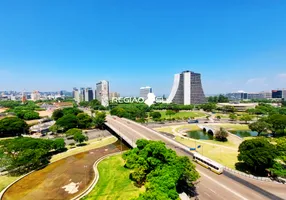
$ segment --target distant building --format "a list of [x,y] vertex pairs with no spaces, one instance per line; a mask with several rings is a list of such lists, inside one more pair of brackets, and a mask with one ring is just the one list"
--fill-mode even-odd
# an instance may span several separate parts
[[244,100],[248,99],[248,93],[247,93],[243,91],[239,91],[237,92],[228,93],[224,96],[228,97],[229,100],[235,100],[233,101],[238,100]]
[[270,91],[263,91],[259,93],[261,94],[263,99],[271,99],[272,97],[272,92]]
[[109,105],[109,82],[105,80],[104,80],[100,81],[100,82],[96,84],[96,98],[102,105],[106,107],[107,106]]
[[283,91],[281,90],[272,90],[272,98],[276,99],[279,98],[283,98]]
[[263,94],[261,93],[248,93],[247,96],[248,99],[263,99]]
[[193,104],[201,104],[206,102],[206,100],[202,86],[201,81],[201,74],[192,72],[190,71],[184,71],[180,74],[176,74],[175,73],[173,86],[170,94],[168,98],[167,102],[172,103],[188,105]]
[[80,102],[85,101],[85,88],[80,88]]
[[150,93],[152,93],[152,88],[148,86],[144,87],[141,87],[140,90],[140,97],[145,98],[143,99],[147,99],[147,95]]
[[31,94],[31,100],[35,101],[40,100],[41,95],[40,95],[39,91],[33,91]]
[[116,92],[110,92],[109,95],[109,100],[112,100],[113,97],[120,97],[120,93]]
[[79,90],[77,88],[73,88],[73,89],[72,95],[74,99],[78,104],[80,101],[80,97]]
[[92,101],[93,99],[93,92],[92,88],[89,87],[85,89],[85,101]]

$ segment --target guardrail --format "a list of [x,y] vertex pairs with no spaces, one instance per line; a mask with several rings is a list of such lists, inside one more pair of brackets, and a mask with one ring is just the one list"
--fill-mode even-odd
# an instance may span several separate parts
[[229,168],[224,166],[224,170],[225,170],[231,173],[236,174],[249,178],[261,181],[272,182],[274,181],[270,178],[266,177],[260,177],[244,173],[245,172],[240,172],[240,171]]

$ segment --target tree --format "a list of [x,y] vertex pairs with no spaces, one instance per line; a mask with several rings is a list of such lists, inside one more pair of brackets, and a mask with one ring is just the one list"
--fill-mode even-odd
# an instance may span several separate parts
[[90,128],[92,124],[92,118],[88,115],[84,113],[79,113],[77,116],[78,123],[78,127],[81,128]]
[[82,130],[77,128],[71,128],[73,129],[68,129],[70,130],[66,131],[66,134],[65,132],[66,136],[73,136],[78,133],[81,134],[82,134]]
[[97,128],[103,129],[105,121],[106,121],[106,113],[104,112],[97,112],[95,117],[94,119],[94,123]]
[[271,125],[266,122],[262,121],[257,121],[255,122],[254,122],[250,124],[249,123],[249,127],[252,131],[256,131],[258,133],[258,137],[262,132],[269,130],[271,127]]
[[52,154],[60,152],[64,149],[64,140],[62,139],[51,140],[43,139],[39,139],[24,137],[19,137],[17,138],[4,140],[0,141],[0,167],[8,171],[13,170],[13,173],[18,172],[16,173],[22,174],[46,165],[48,164]]
[[80,113],[83,113],[83,111],[77,108],[71,107],[67,107],[69,108],[65,108],[61,111],[63,111],[64,115],[68,115],[71,114],[76,116]]
[[221,107],[221,110],[226,113],[233,113],[237,111],[235,107],[233,106],[228,105]]
[[219,141],[227,141],[228,133],[224,128],[220,127],[220,130],[216,131],[214,137],[215,135],[215,139]]
[[176,112],[172,110],[167,110],[166,113],[167,116],[169,116],[169,118],[174,115],[176,114]]
[[57,125],[63,128],[64,130],[65,131],[72,128],[76,128],[78,124],[76,116],[72,114],[67,114],[60,118],[56,121],[56,125]]
[[152,112],[150,115],[154,121],[159,121],[160,120],[162,115],[161,114],[160,112]]
[[232,121],[237,120],[237,115],[233,114],[235,113],[231,113],[230,112],[229,117]]
[[240,117],[240,121],[245,121],[245,123],[249,123],[247,122],[253,119],[253,118],[254,117],[248,114],[244,114]]
[[83,142],[88,140],[88,137],[80,133],[75,133],[74,138],[73,136],[74,141],[75,141],[80,144]]
[[34,111],[26,111],[28,112],[24,112],[24,114],[23,118],[26,120],[40,119],[39,113],[38,113]]
[[210,112],[216,109],[216,107],[217,109],[216,104],[212,103],[209,103],[205,104],[201,104],[200,107],[205,111]]
[[54,111],[52,115],[52,119],[57,120],[62,117],[63,117],[64,114],[62,109],[58,109]]
[[50,131],[56,134],[56,132],[57,134],[60,129],[61,128],[57,125],[55,124],[49,127],[49,131]]
[[78,104],[82,107],[89,107],[89,102],[87,101],[82,101]]
[[166,199],[177,200],[179,197],[176,188],[179,184],[186,185],[190,187],[194,186],[193,182],[199,178],[199,175],[194,166],[187,157],[181,157],[177,156],[173,150],[167,149],[163,142],[158,141],[136,140],[137,147],[124,153],[123,158],[125,161],[125,167],[133,170],[130,175],[131,179],[139,185],[145,184],[146,189],[144,193],[141,193],[137,200],[158,199]]
[[284,132],[284,130],[286,127],[286,115],[276,114],[269,116],[266,120],[267,123],[271,124],[271,128],[273,133],[274,134],[278,132]]
[[27,123],[23,120],[17,117],[8,117],[1,120],[0,121],[0,137],[4,137],[19,136],[24,133],[28,132],[28,127]]
[[218,114],[216,117],[217,120],[220,120],[221,118],[220,114],[219,116]]
[[260,174],[264,174],[266,169],[272,167],[274,163],[274,159],[277,155],[278,154],[276,149],[274,145],[270,143],[267,139],[263,138],[254,138],[256,139],[246,140],[241,143],[239,147],[239,151],[238,160],[243,162],[245,164],[253,171]]

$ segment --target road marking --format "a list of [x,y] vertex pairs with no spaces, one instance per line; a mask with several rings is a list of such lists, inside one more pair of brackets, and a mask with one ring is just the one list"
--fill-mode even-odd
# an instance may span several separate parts
[[196,169],[199,173],[205,175],[203,176],[209,179],[218,185],[222,187],[235,195],[241,199],[245,200],[249,200],[238,193],[234,191],[226,186],[217,181],[204,173],[200,170],[199,171],[196,167]]
[[212,197],[206,192],[203,193],[209,197]]

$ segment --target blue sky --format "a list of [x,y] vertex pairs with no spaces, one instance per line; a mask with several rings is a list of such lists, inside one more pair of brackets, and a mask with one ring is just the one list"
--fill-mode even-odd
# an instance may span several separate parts
[[96,82],[105,79],[110,81],[110,91],[117,91],[124,95],[138,95],[140,86],[151,85],[156,94],[169,94],[173,81],[174,74],[185,70],[189,70],[201,73],[205,93],[210,94],[221,93],[240,90],[250,91],[257,91],[280,88],[286,88],[286,0],[250,0],[200,1],[188,0],[184,1],[138,0],[115,1],[107,0],[84,0],[80,1],[68,0],[11,0],[0,2],[0,90],[33,90],[48,91],[64,89],[70,90],[75,86],[80,87],[95,86]]

